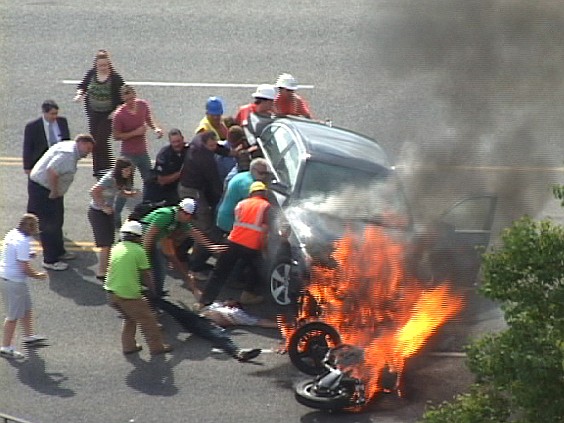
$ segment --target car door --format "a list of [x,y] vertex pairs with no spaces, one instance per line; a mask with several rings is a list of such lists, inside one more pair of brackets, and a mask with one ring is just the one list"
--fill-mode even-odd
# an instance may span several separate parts
[[288,126],[275,123],[268,126],[263,132],[259,140],[264,155],[271,165],[273,176],[270,186],[270,201],[272,205],[269,215],[269,227],[268,246],[265,258],[265,264],[266,278],[270,287],[271,294],[276,304],[285,305],[290,304],[289,289],[291,266],[292,249],[298,246],[293,234],[289,230],[289,225],[282,210],[289,203],[299,181],[303,166],[303,160],[295,135]]
[[435,276],[442,276],[447,277],[457,284],[465,286],[475,284],[480,267],[482,253],[488,248],[491,238],[491,234],[497,203],[497,196],[492,194],[483,194],[465,198],[457,202],[443,213],[435,224],[434,228],[438,240],[432,249],[433,263],[433,269]]

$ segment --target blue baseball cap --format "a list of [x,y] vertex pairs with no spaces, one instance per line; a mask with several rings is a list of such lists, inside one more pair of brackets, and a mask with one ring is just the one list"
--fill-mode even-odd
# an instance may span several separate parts
[[207,99],[206,106],[206,113],[212,115],[222,115],[224,111],[223,106],[223,101],[218,97],[212,96]]

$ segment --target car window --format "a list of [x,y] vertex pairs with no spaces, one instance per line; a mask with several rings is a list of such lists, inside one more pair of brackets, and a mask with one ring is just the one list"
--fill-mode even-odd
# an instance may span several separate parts
[[405,198],[400,184],[394,174],[384,171],[375,174],[356,168],[352,168],[310,160],[305,165],[298,198],[313,204],[314,209],[332,215],[350,219],[357,219],[378,222],[392,226],[405,226],[411,223],[411,219]]
[[350,186],[358,186],[361,182],[363,186],[367,181],[372,179],[373,175],[367,172],[357,168],[353,168],[311,160],[307,160],[306,164],[300,192],[300,198],[306,198],[321,194],[327,194],[340,191],[345,187]]
[[261,138],[263,142],[263,150],[270,160],[275,169],[282,157],[282,155],[286,149],[293,141],[292,135],[285,127],[269,127],[265,132]]
[[296,144],[292,144],[274,167],[275,173],[279,180],[286,185],[292,190],[295,185],[298,176],[299,166],[299,152],[298,148]]
[[496,198],[493,196],[484,195],[482,196],[468,198],[458,203],[450,209],[441,217],[441,221],[450,225],[458,231],[490,231],[495,209],[495,202]]

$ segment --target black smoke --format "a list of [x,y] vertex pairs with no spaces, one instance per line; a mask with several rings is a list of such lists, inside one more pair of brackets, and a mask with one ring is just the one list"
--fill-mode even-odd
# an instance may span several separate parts
[[[417,80],[426,85],[429,97],[417,101],[427,102],[433,111],[430,123],[432,139],[421,139],[421,122],[402,132],[401,148],[396,157],[400,172],[404,174],[410,199],[421,216],[434,216],[442,207],[463,196],[487,191],[500,196],[498,216],[505,223],[525,214],[535,216],[551,198],[551,183],[562,182],[560,170],[563,159],[562,138],[564,126],[563,87],[564,61],[564,3],[550,0],[429,0],[380,3],[382,21],[374,30],[374,55],[367,59],[375,61],[399,82]],[[406,112],[406,127],[419,118]]]

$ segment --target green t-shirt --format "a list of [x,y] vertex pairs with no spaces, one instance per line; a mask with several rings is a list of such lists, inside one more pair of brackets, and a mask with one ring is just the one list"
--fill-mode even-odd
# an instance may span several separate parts
[[112,247],[109,262],[109,269],[104,288],[109,291],[122,298],[131,299],[136,299],[141,298],[142,294],[141,271],[150,269],[150,265],[144,249],[140,244],[130,241],[122,241]]
[[168,236],[172,233],[177,230],[189,231],[193,226],[188,222],[182,223],[176,219],[176,215],[178,208],[177,206],[170,206],[168,207],[162,207],[153,211],[144,217],[141,221],[144,225],[144,231],[147,231],[151,226],[155,226],[160,229],[155,241],[159,241],[163,238]]
[[100,83],[94,77],[87,88],[89,105],[92,110],[98,112],[111,112],[113,108],[111,90],[111,78],[109,78],[104,82]]

